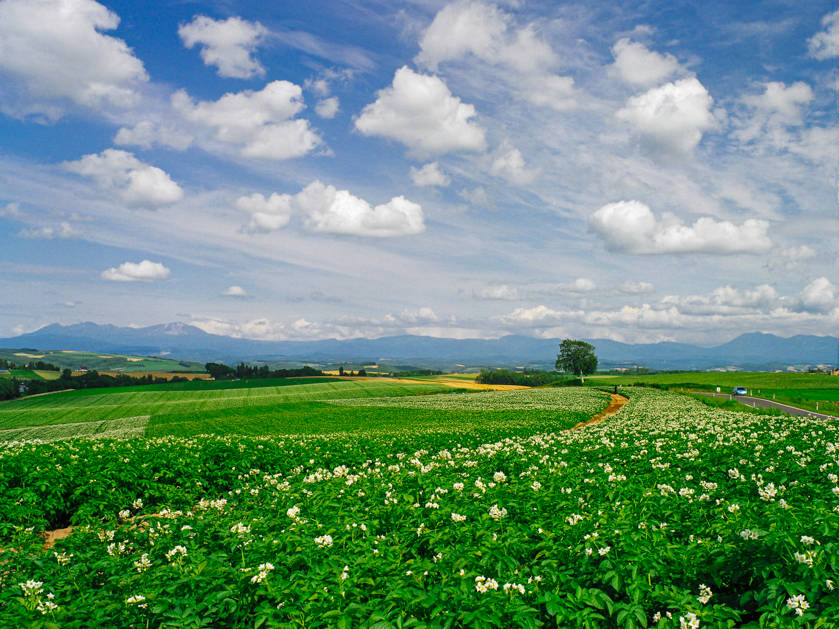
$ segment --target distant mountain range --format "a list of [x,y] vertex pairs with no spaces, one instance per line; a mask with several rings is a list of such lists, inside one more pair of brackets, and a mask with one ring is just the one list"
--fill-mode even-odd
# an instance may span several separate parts
[[[31,333],[0,339],[0,348],[62,349],[165,357],[196,361],[290,363],[330,364],[341,363],[379,363],[420,367],[451,368],[455,366],[486,367],[501,366],[552,367],[561,339],[544,339],[512,334],[495,340],[467,339],[463,340],[407,335],[368,339],[301,341],[260,341],[209,334],[194,326],[182,323],[170,323],[141,328],[129,328],[87,322],[73,325],[52,324]],[[605,339],[586,339],[595,346],[601,367],[640,366],[655,369],[705,369],[735,367],[741,369],[770,370],[796,365],[836,364],[839,337],[800,335],[788,338],[762,333],[747,333],[721,345],[710,347],[670,342],[647,344],[627,344]]]

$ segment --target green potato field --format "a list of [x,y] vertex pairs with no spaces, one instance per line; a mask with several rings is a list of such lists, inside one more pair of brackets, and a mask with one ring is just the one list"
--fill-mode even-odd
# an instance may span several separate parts
[[[610,396],[588,387],[452,394],[394,384],[343,382],[288,386],[284,390],[208,391],[193,399],[160,392],[49,396],[0,405],[5,430],[39,429],[65,433],[5,440],[0,460],[0,626],[19,627],[673,627],[831,627],[839,625],[839,432],[832,422],[716,410],[686,396],[642,388],[624,388],[628,401],[616,415],[577,430],[571,428],[605,409]],[[134,418],[136,426],[147,420],[136,433],[70,436],[77,426]],[[41,532],[71,525],[73,533],[46,549]]]

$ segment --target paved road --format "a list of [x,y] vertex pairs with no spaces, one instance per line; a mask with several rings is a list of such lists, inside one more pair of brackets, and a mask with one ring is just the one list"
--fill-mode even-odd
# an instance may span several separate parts
[[692,391],[694,393],[727,399],[732,399],[751,407],[772,408],[776,408],[791,415],[818,418],[828,420],[836,420],[836,416],[824,414],[766,399],[741,395],[733,395],[700,391]]

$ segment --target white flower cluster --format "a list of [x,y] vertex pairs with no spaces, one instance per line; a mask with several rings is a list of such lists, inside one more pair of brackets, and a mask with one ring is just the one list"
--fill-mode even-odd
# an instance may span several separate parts
[[497,581],[493,579],[482,576],[476,576],[475,579],[475,590],[480,593],[485,593],[490,590],[498,590],[499,585]]
[[570,526],[574,526],[585,518],[581,515],[577,514],[571,514],[570,516],[566,517],[566,520]]
[[25,582],[18,584],[24,595],[34,606],[39,611],[43,614],[53,612],[59,609],[58,605],[54,603],[54,594],[51,592],[46,595],[46,600],[41,599],[39,595],[43,593],[43,582],[29,579]]
[[148,553],[143,553],[139,560],[133,562],[134,566],[139,573],[144,572],[153,566],[149,558]]
[[228,501],[224,497],[219,499],[208,500],[206,499],[202,499],[198,502],[197,507],[198,509],[205,510],[212,508],[222,512],[226,506]]
[[764,486],[758,488],[758,492],[762,500],[767,501],[773,501],[778,492],[777,489],[773,483],[769,483]]
[[694,612],[690,612],[685,616],[679,618],[680,624],[680,629],[696,629],[700,626],[700,622],[698,618]]
[[701,584],[699,587],[699,596],[697,597],[700,603],[707,604],[711,598],[713,594],[711,589],[705,584]]
[[257,572],[251,579],[251,583],[257,584],[265,581],[268,577],[268,573],[274,570],[274,565],[268,562],[262,564],[258,567]]
[[812,550],[808,550],[803,553],[795,552],[794,557],[798,563],[804,564],[812,568],[814,559],[816,552]]
[[489,510],[489,515],[493,520],[498,521],[507,516],[507,508],[499,508],[497,503],[491,506]]
[[462,522],[466,520],[466,516],[453,512],[451,514],[451,519],[455,522]]
[[508,583],[503,584],[503,591],[506,593],[510,593],[516,591],[523,595],[526,591],[524,585],[515,583]]
[[166,553],[166,557],[170,562],[174,559],[179,557],[177,556],[183,557],[187,556],[187,549],[181,545],[177,545]]
[[126,551],[126,543],[122,542],[117,543],[113,542],[108,545],[107,550],[108,555],[113,556],[123,555]]
[[65,552],[60,553],[54,552],[53,553],[58,564],[62,566],[69,565],[71,560],[74,555],[72,554],[68,554]]
[[251,527],[240,522],[230,528],[230,532],[234,533],[240,536],[243,536],[251,532]]
[[801,616],[803,615],[805,610],[809,609],[809,604],[804,595],[800,594],[795,596],[788,598],[786,602],[786,607],[791,610],[795,611],[796,615]]
[[333,539],[331,535],[325,534],[327,535],[320,536],[315,538],[314,541],[318,546],[320,548],[330,548],[333,544]]
[[43,582],[32,580],[28,580],[24,583],[18,583],[19,586],[23,592],[24,596],[30,597],[35,596],[43,592]]

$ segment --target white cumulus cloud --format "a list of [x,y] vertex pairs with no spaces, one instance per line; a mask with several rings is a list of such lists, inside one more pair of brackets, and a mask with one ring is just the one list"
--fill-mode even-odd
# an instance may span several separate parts
[[298,85],[285,81],[271,81],[260,91],[247,90],[223,95],[219,100],[194,103],[184,90],[175,93],[172,98],[173,107],[189,120],[212,130],[216,140],[241,147],[240,152],[243,157],[280,160],[303,156],[321,144],[321,138],[311,128],[307,120],[294,117],[305,107],[302,97],[302,90]]
[[473,105],[465,103],[453,96],[444,81],[438,77],[416,73],[404,65],[395,73],[392,85],[379,91],[376,100],[366,106],[355,122],[355,126],[362,134],[379,136],[396,140],[407,146],[411,154],[420,158],[458,151],[482,151],[486,148],[485,131],[475,120],[476,111]]
[[195,16],[192,22],[179,26],[178,33],[185,46],[191,48],[198,44],[201,48],[200,55],[206,65],[216,67],[220,77],[248,79],[254,76],[263,76],[266,72],[259,62],[252,56],[267,31],[259,22],[249,22],[238,17],[231,17],[225,20],[215,20],[202,15]]
[[576,107],[577,92],[572,78],[555,74],[551,71],[559,63],[559,58],[548,43],[541,38],[535,24],[518,26],[513,16],[493,4],[476,0],[457,0],[442,8],[420,38],[420,52],[416,58],[417,63],[434,71],[444,62],[454,62],[465,59],[469,62],[476,59],[490,68],[493,80],[500,78],[511,85],[532,103],[560,110]]
[[814,280],[803,289],[800,294],[800,309],[806,312],[810,312],[823,313],[828,312],[839,306],[839,289],[825,277],[821,277]]
[[292,212],[292,199],[291,195],[273,193],[267,198],[261,194],[257,193],[251,195],[239,197],[235,203],[237,209],[251,213],[251,222],[243,229],[250,233],[265,233],[278,230],[287,225],[290,220]]
[[410,176],[415,186],[438,186],[443,187],[448,186],[451,182],[450,178],[445,172],[440,169],[438,162],[434,161],[426,164],[418,169],[412,166],[410,169]]
[[801,265],[803,261],[813,258],[817,255],[815,250],[807,245],[801,245],[796,247],[791,247],[772,254],[765,266],[773,271],[790,270],[798,269]]
[[520,150],[506,142],[501,145],[497,151],[490,168],[490,172],[494,175],[502,177],[509,183],[516,185],[525,185],[531,183],[538,177],[539,173],[537,169],[528,168]]
[[689,155],[699,143],[704,132],[716,128],[718,123],[711,110],[713,99],[698,79],[691,77],[668,83],[629,99],[626,104],[617,114],[618,118],[632,124],[640,135],[642,146],[655,156],[680,156]]
[[664,306],[675,306],[682,314],[701,315],[722,315],[743,314],[751,312],[767,312],[780,306],[780,296],[775,288],[767,284],[763,284],[750,289],[741,289],[730,286],[720,287],[705,295],[664,296],[661,302]]
[[808,46],[809,54],[816,59],[823,60],[839,56],[839,9],[823,17],[821,22],[823,30],[818,32],[808,40]]
[[115,149],[107,149],[101,153],[85,155],[81,159],[63,164],[67,170],[93,179],[101,189],[116,193],[127,205],[140,207],[153,208],[173,203],[183,198],[183,191],[170,177],[165,171],[140,161],[131,153]]
[[11,202],[0,208],[0,217],[14,218],[18,218],[24,215],[20,208],[20,204],[16,202]]
[[587,278],[578,278],[564,287],[567,291],[580,293],[591,292],[597,289],[596,284],[593,280]]
[[736,120],[737,128],[732,132],[733,137],[744,144],[753,143],[763,147],[780,148],[791,148],[796,139],[789,133],[789,128],[803,125],[803,108],[814,99],[814,92],[808,84],[800,81],[789,85],[779,82],[768,82],[763,85],[763,92],[758,94],[745,94],[740,100],[746,111]]
[[42,239],[72,239],[81,237],[82,233],[66,221],[63,221],[56,226],[43,226],[36,228],[28,228],[21,230],[18,235],[25,238]]
[[636,295],[653,293],[655,289],[652,283],[641,281],[634,281],[628,280],[618,285],[617,290],[620,293],[628,295]]
[[223,291],[221,293],[222,296],[239,297],[247,297],[248,295],[245,289],[240,286],[236,285],[231,285]]
[[170,276],[170,270],[161,263],[143,260],[138,263],[126,262],[116,267],[110,268],[102,272],[101,277],[106,280],[124,282],[151,282],[164,280]]
[[236,202],[236,208],[251,213],[251,221],[242,231],[253,233],[265,233],[278,230],[288,224],[292,215],[296,213],[302,216],[304,227],[313,232],[375,237],[390,237],[420,234],[425,231],[424,216],[421,206],[401,196],[392,198],[389,202],[375,206],[345,190],[340,190],[316,180],[295,195],[274,193],[266,199],[261,193],[240,197]]
[[[101,32],[116,29],[120,21],[118,16],[94,0],[4,0],[0,5],[0,72],[13,80],[4,87],[9,88],[13,82],[22,85],[34,103],[5,105],[13,112],[17,107],[19,113],[43,113],[52,118],[58,117],[62,110],[48,102],[66,99],[78,105],[95,108],[105,105],[130,106],[136,101],[138,85],[149,79],[141,62],[123,40],[106,35]],[[7,94],[12,90],[4,89]]]
[[628,38],[620,38],[611,49],[615,60],[610,70],[624,82],[634,87],[648,87],[657,84],[679,72],[681,68],[678,61],[673,55],[660,53],[650,50],[641,43],[633,41]]
[[724,254],[753,254],[764,253],[773,247],[768,234],[769,222],[750,218],[740,226],[728,221],[719,221],[709,217],[701,217],[691,225],[686,225],[676,216],[666,212],[659,220],[649,207],[641,202],[632,200],[612,203],[603,206],[590,217],[589,224],[593,232],[602,238],[607,248],[613,251],[632,254],[697,253]]
[[331,119],[337,115],[340,106],[340,102],[337,96],[333,96],[320,100],[315,107],[316,114],[322,118]]
[[304,215],[306,227],[316,232],[378,237],[387,237],[419,234],[425,231],[424,216],[421,206],[401,196],[392,198],[389,202],[373,207],[366,201],[353,195],[347,190],[340,190],[315,180],[295,196],[295,204]]
[[145,149],[151,149],[154,145],[165,146],[178,150],[185,150],[190,146],[193,140],[191,135],[169,124],[158,124],[148,120],[138,122],[134,127],[123,127],[119,129],[114,139],[114,144],[121,146],[138,146]]
[[488,286],[478,289],[473,290],[473,296],[475,299],[486,300],[515,300],[519,298],[518,291],[515,287],[511,287],[505,284],[497,285]]

